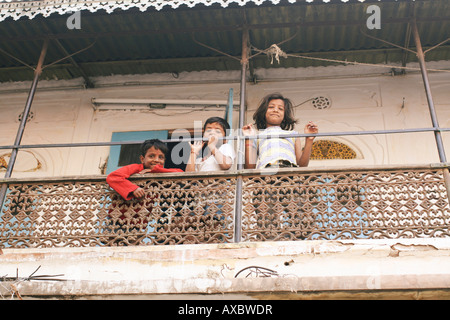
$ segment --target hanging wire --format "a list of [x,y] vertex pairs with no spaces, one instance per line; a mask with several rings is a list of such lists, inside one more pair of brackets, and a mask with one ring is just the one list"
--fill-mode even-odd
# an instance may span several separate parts
[[[284,54],[278,47],[283,44],[289,41],[290,41],[296,37],[298,33],[298,30],[294,35],[276,44],[271,45],[267,50],[271,51],[279,55],[275,58],[277,58],[277,62],[279,63],[279,59],[278,58],[280,53]],[[255,54],[250,56],[249,59],[250,59],[263,53],[265,52],[262,50],[260,50],[252,45],[251,44],[251,48],[258,52],[258,53]],[[286,57],[287,56],[281,55],[284,57]]]
[[[366,63],[354,61],[340,60],[334,59],[313,57],[295,54],[287,54],[283,51],[275,44],[274,44],[267,49],[263,50],[255,49],[261,51],[259,52],[264,53],[269,56],[276,54],[275,58],[281,56],[286,58],[289,57],[299,58],[320,61],[326,62],[347,64],[354,65],[359,65],[366,66],[387,68],[394,69],[400,69],[409,70],[420,71],[420,68],[412,67],[407,67],[384,64],[382,65],[378,64]],[[438,69],[427,69],[428,71],[441,72],[445,72],[450,73],[450,70]]]
[[[42,67],[42,71],[46,68],[56,64],[71,57],[87,50],[94,46],[97,41],[97,39],[92,43],[90,44],[86,47],[80,50],[68,55],[49,64]],[[13,59],[34,71],[36,70],[36,68],[28,64],[22,60],[18,58],[4,50],[0,48],[0,52],[1,52],[9,57]]]
[[22,60],[16,57],[11,54],[0,48],[0,52],[1,52],[11,58],[22,64],[27,67],[33,70],[34,72],[36,69],[36,68],[28,64]]
[[[59,279],[56,277],[64,276],[64,274],[50,275],[34,275],[39,270],[41,266],[37,266],[39,267],[27,277],[19,277],[19,271],[17,267],[16,271],[16,275],[11,277],[6,276],[0,276],[0,286],[6,291],[10,293],[12,300],[16,295],[19,300],[23,300],[18,289],[16,285],[22,282],[27,281],[39,280],[44,281],[68,281],[64,279]],[[4,299],[5,298],[0,291],[0,298]]]
[[93,46],[94,46],[97,41],[97,39],[92,43],[86,47],[66,56],[51,63],[42,67],[42,71],[43,70],[46,68],[56,64],[69,58],[80,53],[85,51],[89,49]]
[[449,38],[445,40],[435,46],[432,47],[424,51],[424,55],[425,54],[430,51],[440,46],[449,41],[450,41],[450,38]]
[[363,29],[360,29],[360,32],[365,36],[372,39],[382,42],[395,47],[399,48],[403,50],[408,51],[414,54],[416,54],[416,52],[410,49],[403,46],[398,45],[394,43],[392,43],[383,39],[378,38],[374,36],[372,36],[364,32]]
[[240,61],[241,59],[224,52],[214,48],[210,46],[200,42],[197,40],[195,38],[194,34],[191,34],[192,40],[196,43],[211,50],[219,53],[231,58],[235,60]]

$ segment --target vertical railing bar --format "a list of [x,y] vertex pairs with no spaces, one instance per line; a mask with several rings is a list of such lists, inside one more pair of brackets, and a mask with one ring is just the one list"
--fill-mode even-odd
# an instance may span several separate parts
[[416,46],[417,55],[420,67],[426,95],[430,114],[433,127],[435,128],[434,132],[440,160],[443,163],[447,162],[438,120],[436,112],[429,82],[428,74],[425,62],[423,50],[417,26],[416,20],[414,17],[411,24],[413,34]]
[[[424,54],[417,26],[417,22],[415,18],[413,18],[411,23],[413,35],[416,46],[417,55],[420,67],[426,95],[430,114],[433,127],[435,128],[434,133],[439,156],[441,163],[446,163],[447,161],[445,150],[440,129],[433,99],[429,82],[428,74],[425,61],[425,54]],[[443,171],[445,185],[447,192],[447,196],[450,203],[450,174],[448,168],[444,168]]]
[[[18,130],[14,144],[16,146],[20,145],[23,135],[26,124],[30,111],[32,103],[36,90],[39,78],[42,72],[42,69],[48,47],[48,39],[45,39],[40,55],[36,69],[34,71],[34,77],[24,109],[21,121]],[[19,148],[12,148],[11,154],[6,171],[4,178],[10,178],[14,167],[18,152]],[[2,210],[5,198],[8,185],[3,183],[0,189],[0,210]]]
[[[228,123],[230,127],[231,129],[233,125],[233,106],[234,108],[233,101],[234,92],[233,88],[230,88],[229,91],[228,104],[225,111],[225,119]],[[226,134],[227,137],[230,134]]]
[[448,168],[442,168],[443,172],[444,182],[447,193],[447,194],[449,201],[449,205],[450,203],[450,173]]
[[[242,128],[244,125],[245,110],[246,90],[246,74],[248,66],[248,29],[244,27],[242,37],[242,51],[241,68],[240,91],[239,121],[237,145],[237,170],[239,171],[243,169],[245,156],[244,141],[242,137]],[[240,173],[237,177],[236,186],[235,216],[234,233],[234,242],[239,243],[242,239],[242,208],[243,186],[243,177]]]

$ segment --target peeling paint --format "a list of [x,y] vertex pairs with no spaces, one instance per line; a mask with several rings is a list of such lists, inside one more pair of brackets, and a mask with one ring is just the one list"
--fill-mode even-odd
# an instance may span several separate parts
[[421,244],[407,244],[397,243],[395,244],[390,246],[390,251],[388,256],[391,257],[400,257],[400,253],[402,252],[406,252],[411,253],[422,251],[432,251],[439,250],[436,246],[428,244],[427,245]]
[[391,246],[391,249],[401,251],[423,251],[436,250],[440,250],[437,248],[433,245],[411,244],[406,244],[398,243]]
[[392,248],[392,246],[388,256],[391,257],[399,257],[399,255],[400,251]]
[[[22,296],[33,295],[52,296],[118,294],[203,294],[208,293],[235,294],[244,292],[269,293],[338,290],[382,290],[403,289],[450,288],[450,239],[408,239],[400,241],[373,240],[333,242],[327,241],[257,242],[250,244],[161,246],[157,247],[89,248],[4,249],[1,257],[0,274],[13,274],[19,266],[21,274],[29,274],[42,264],[41,271],[50,274],[64,273],[65,283],[24,281],[16,286]],[[270,273],[258,272],[249,274],[250,266],[272,271]],[[238,278],[234,277],[243,270]]]

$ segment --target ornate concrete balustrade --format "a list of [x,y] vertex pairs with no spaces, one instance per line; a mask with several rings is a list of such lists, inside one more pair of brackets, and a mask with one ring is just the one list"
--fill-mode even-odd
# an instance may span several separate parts
[[[148,190],[143,200],[124,201],[106,184],[104,176],[27,179],[3,179],[0,183],[8,183],[8,190],[0,216],[0,248],[86,247],[91,246],[160,245],[296,240],[392,239],[449,237],[450,209],[444,174],[445,166],[424,165],[420,166],[396,166],[345,168],[315,168],[281,169],[273,172],[248,170],[240,172],[205,174],[157,174],[132,177],[133,181]],[[242,201],[242,211],[238,216],[240,223],[235,223],[235,199]],[[236,182],[239,176],[243,179],[243,193],[236,196]],[[241,238],[236,240],[235,234],[236,228],[240,228]]]

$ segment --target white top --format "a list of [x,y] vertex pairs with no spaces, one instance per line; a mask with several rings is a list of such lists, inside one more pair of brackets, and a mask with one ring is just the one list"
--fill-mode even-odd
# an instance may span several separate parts
[[[203,161],[202,162],[203,158],[197,158],[195,164],[195,165],[196,172],[214,171],[218,171],[222,170],[219,165],[216,158],[211,154],[210,156]],[[231,145],[227,143],[221,145],[218,149],[223,155],[231,158],[234,163],[235,153]]]

